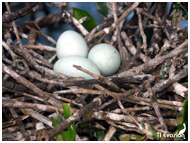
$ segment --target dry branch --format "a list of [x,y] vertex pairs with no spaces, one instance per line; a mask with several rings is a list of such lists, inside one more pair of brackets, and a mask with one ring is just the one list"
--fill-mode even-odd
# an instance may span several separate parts
[[[182,34],[187,28],[174,27],[166,15],[168,15],[161,9],[166,6],[165,3],[147,3],[131,2],[122,3],[118,2],[104,3],[110,8],[108,17],[104,17],[104,20],[91,31],[87,31],[86,27],[83,23],[89,20],[87,16],[77,20],[67,8],[68,4],[64,2],[57,4],[51,2],[43,3],[30,3],[14,12],[14,3],[4,2],[7,10],[3,13],[2,54],[2,96],[3,122],[2,139],[5,140],[56,140],[56,135],[66,131],[71,124],[75,123],[77,128],[76,141],[86,140],[90,140],[95,138],[94,134],[101,130],[106,133],[103,140],[107,141],[112,139],[118,139],[118,134],[122,135],[124,130],[130,136],[133,134],[142,136],[144,140],[160,140],[157,138],[154,139],[148,136],[149,132],[145,135],[142,131],[141,122],[145,124],[147,128],[152,126],[159,132],[173,133],[178,126],[175,119],[182,115],[184,101],[188,96],[188,38]],[[52,45],[56,45],[55,37],[47,34],[42,27],[54,29],[66,23],[77,29],[87,42],[89,49],[99,43],[107,43],[112,45],[118,50],[121,57],[121,65],[119,70],[113,75],[108,77],[96,75],[80,66],[73,64],[74,67],[81,71],[94,77],[94,79],[87,80],[81,77],[74,78],[54,71],[52,66],[58,59],[55,53],[56,49],[48,44],[42,44],[41,37]],[[62,108],[63,103],[70,103],[72,116],[54,127],[52,125],[52,119],[58,115],[58,111],[64,112]],[[28,21],[23,21],[23,26],[17,23],[23,16],[27,16],[31,19]],[[135,12],[133,17],[126,25],[126,20],[131,11]],[[44,17],[36,18],[36,9],[45,14]],[[49,8],[62,10],[62,13],[58,13],[52,14]],[[147,30],[153,31],[152,35],[147,34]],[[81,126],[84,122],[87,126],[84,128]],[[41,5],[43,9],[38,9]],[[147,12],[152,9],[152,13]]]
[[27,108],[34,109],[42,111],[53,112],[60,110],[61,112],[62,108],[60,108],[48,105],[40,104],[35,104],[31,103],[21,102],[11,99],[2,99],[3,105],[3,107],[8,107],[23,108]]
[[127,71],[121,73],[117,75],[111,76],[114,77],[122,77],[134,75],[142,73],[142,72],[151,68],[152,71],[157,65],[158,65],[162,63],[165,59],[176,56],[183,53],[187,52],[187,48],[183,48],[186,47],[187,47],[188,43],[188,40],[185,40],[184,42],[175,49],[166,55],[152,59],[141,65],[133,68]]
[[45,140],[49,140],[50,139],[56,135],[60,133],[66,129],[67,129],[67,127],[71,125],[71,124],[76,122],[77,121],[82,117],[89,112],[91,112],[91,110],[95,109],[102,104],[102,103],[105,99],[105,97],[100,95],[100,96],[96,98],[95,97],[93,101],[81,109],[66,120],[58,125],[45,136],[44,137]]
[[12,13],[7,14],[9,15],[4,15],[3,18],[2,22],[5,23],[9,23],[16,19],[20,18],[24,16],[33,11],[37,10],[37,8],[42,4],[38,2],[34,2],[29,5],[21,9],[16,12]]

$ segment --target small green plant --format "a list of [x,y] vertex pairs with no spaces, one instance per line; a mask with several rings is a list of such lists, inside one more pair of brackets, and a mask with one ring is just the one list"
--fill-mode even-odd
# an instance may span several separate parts
[[[65,120],[72,116],[71,108],[69,103],[64,103],[63,106],[64,115],[63,113],[59,111],[58,113],[59,113],[56,117],[52,119],[52,122],[53,126],[57,126],[58,125]],[[57,136],[57,141],[75,141],[76,133],[76,127],[74,123],[68,127],[67,130],[62,133],[58,135]]]

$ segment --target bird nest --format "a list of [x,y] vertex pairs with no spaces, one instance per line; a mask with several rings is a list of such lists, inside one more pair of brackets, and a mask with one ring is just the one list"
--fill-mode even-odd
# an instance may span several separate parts
[[[62,13],[50,14],[42,18],[29,21],[25,21],[24,25],[16,24],[15,20],[35,12],[40,6],[44,6],[44,3],[31,3],[15,12],[10,11],[15,6],[10,3],[5,3],[6,11],[3,15],[2,66],[2,113],[3,111],[2,136],[2,140],[53,140],[60,139],[57,135],[62,133],[74,124],[76,128],[76,136],[74,140],[128,140],[169,140],[175,140],[171,137],[160,138],[164,133],[169,134],[173,134],[177,129],[179,131],[184,128],[177,128],[183,124],[176,121],[180,117],[181,121],[185,122],[185,106],[187,97],[188,71],[187,73],[188,52],[188,39],[184,36],[180,37],[180,33],[185,33],[187,28],[178,28],[171,24],[171,20],[164,17],[164,13],[159,11],[162,7],[166,7],[166,3],[155,3],[157,9],[151,14],[146,11],[152,7],[153,3],[136,3],[123,3],[124,7],[121,6],[122,3],[109,3],[112,9],[112,13],[109,17],[105,18],[103,22],[95,27],[89,33],[82,24],[87,20],[85,18],[78,20],[69,12],[65,8],[68,3],[49,3],[52,7],[57,8],[62,7]],[[55,53],[56,49],[52,46],[41,44],[38,37],[42,37],[51,44],[56,45],[56,41],[50,36],[43,32],[42,27],[56,26],[57,23],[67,23],[77,28],[77,30],[86,40],[89,49],[95,45],[101,43],[107,43],[112,45],[118,49],[121,57],[121,65],[117,73],[108,77],[96,75],[78,65],[74,65],[74,67],[94,77],[94,79],[87,80],[81,77],[73,78],[57,72],[53,71],[53,66],[57,58]],[[70,117],[64,119],[55,125],[52,124],[52,119],[56,119],[59,115],[64,116],[64,110],[62,107],[64,103],[70,103],[69,108],[72,114]],[[136,13],[127,25],[122,23],[132,10]],[[152,38],[148,37],[150,32],[146,32],[152,29]],[[109,35],[109,40],[104,39]]]

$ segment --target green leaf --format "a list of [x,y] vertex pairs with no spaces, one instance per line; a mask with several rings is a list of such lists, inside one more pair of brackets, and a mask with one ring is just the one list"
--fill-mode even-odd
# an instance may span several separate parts
[[107,2],[96,2],[95,4],[98,10],[104,17],[109,17],[107,16],[111,15],[112,11],[111,13],[111,3]]
[[64,103],[63,106],[64,115],[65,119],[67,119],[72,116],[71,107],[70,109],[70,104],[68,103]]
[[[63,113],[59,111],[57,112],[59,113],[56,117],[52,119],[52,125],[55,126],[59,125],[60,123],[64,121],[64,117],[66,118],[65,119],[65,120],[72,116],[71,107],[70,109],[70,104],[68,103],[64,103],[63,106],[64,115],[65,116],[63,117]],[[62,133],[58,135],[57,136],[57,141],[75,141],[76,133],[76,127],[74,123],[70,126],[69,126],[67,130]]]
[[[59,110],[58,112],[59,114],[54,118],[52,120],[52,124],[55,128],[55,126],[60,124],[60,123],[64,121],[63,116],[63,112],[62,114]],[[57,141],[64,141],[64,133],[60,133],[62,134],[58,134],[57,137]]]
[[52,124],[54,127],[63,121],[62,117],[61,119],[59,115],[57,116],[56,117],[52,119]]
[[[72,125],[68,127],[68,130],[64,132],[64,140],[67,141],[75,141],[76,133],[76,127],[74,123]],[[65,119],[67,119],[72,116],[71,107],[70,109],[70,104],[68,103],[64,103],[63,105],[64,115]]]
[[92,16],[87,12],[83,10],[75,8],[73,8],[73,13],[74,19],[75,17],[78,21],[79,20],[84,17],[87,17],[87,20],[83,23],[82,24],[89,32],[94,28],[95,28],[97,24],[96,23],[96,22]]

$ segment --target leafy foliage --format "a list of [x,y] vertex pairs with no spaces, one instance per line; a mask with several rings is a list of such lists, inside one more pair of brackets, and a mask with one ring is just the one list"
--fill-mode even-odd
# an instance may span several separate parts
[[[58,125],[62,122],[63,122],[65,117],[65,119],[68,119],[71,115],[72,117],[71,107],[70,109],[70,104],[68,103],[65,103],[63,104],[64,118],[63,119],[63,113],[59,111],[59,113],[57,117],[53,118],[52,122],[53,126],[57,126]],[[58,135],[57,136],[57,140],[60,141],[73,141],[75,140],[76,132],[76,127],[74,123],[72,125],[68,127],[67,131],[65,131],[62,133]]]
[[87,17],[86,21],[83,23],[82,24],[89,32],[95,27],[96,27],[97,24],[96,23],[95,19],[87,12],[83,10],[77,8],[73,8],[73,16],[78,20],[80,20],[82,18]]

